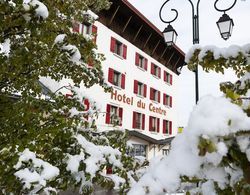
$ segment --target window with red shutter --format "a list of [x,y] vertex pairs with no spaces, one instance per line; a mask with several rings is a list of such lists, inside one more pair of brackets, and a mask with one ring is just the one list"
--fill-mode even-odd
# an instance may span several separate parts
[[123,58],[126,59],[127,55],[127,47],[124,43],[123,45]]
[[149,131],[152,131],[152,123],[153,117],[151,116],[149,116]]
[[167,131],[166,126],[166,120],[163,120],[163,134],[166,134]]
[[172,96],[170,96],[170,105],[168,106],[172,107]]
[[152,62],[151,65],[151,74],[155,75],[155,67],[153,66],[155,66]]
[[154,100],[154,89],[152,88],[150,88],[150,100]]
[[167,105],[166,96],[165,92],[164,94],[163,92],[163,105]]
[[170,83],[172,86],[173,82],[173,77],[174,76],[170,75]]
[[144,131],[145,127],[145,114],[142,114],[142,128]]
[[109,67],[108,76],[108,81],[113,84],[114,74],[114,70],[110,68]]
[[160,130],[160,120],[161,119],[157,118],[157,131],[159,134]]
[[148,85],[144,84],[144,92],[143,96],[146,97],[147,97],[147,86]]
[[106,124],[110,124],[110,113],[111,105],[107,104],[106,111]]
[[116,39],[112,37],[111,38],[110,51],[112,52],[116,51],[115,50]]
[[164,71],[164,82],[167,82],[167,73],[168,72]]
[[136,128],[136,112],[133,112],[133,119],[132,124],[132,128]]
[[161,69],[162,68],[158,67],[158,76],[157,74],[158,78],[161,78]]
[[160,91],[158,91],[158,100],[157,100],[160,104]]
[[169,121],[169,134],[172,135],[172,121]]
[[96,44],[97,32],[97,26],[93,25],[92,26],[92,33],[94,36],[93,40]]
[[119,123],[120,127],[122,125],[123,113],[123,108],[120,107],[119,110],[120,125]]
[[148,60],[145,58],[144,70],[145,69],[147,71],[148,64]]
[[138,81],[136,80],[134,80],[134,93],[137,94],[138,92]]
[[139,63],[139,55],[140,54],[136,53],[135,58],[135,65],[137,65],[138,67]]
[[124,89],[125,89],[125,74],[122,74],[121,77],[121,88]]

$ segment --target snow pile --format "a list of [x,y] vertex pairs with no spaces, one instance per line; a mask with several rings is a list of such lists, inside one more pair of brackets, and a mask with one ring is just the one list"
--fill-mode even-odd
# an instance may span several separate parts
[[[100,168],[100,165],[106,163],[106,160],[108,160],[109,164],[114,165],[112,166],[121,168],[122,167],[122,163],[120,161],[117,157],[121,156],[121,155],[120,151],[109,146],[100,146],[96,145],[91,142],[88,141],[80,134],[76,136],[76,138],[78,142],[82,147],[85,151],[86,153],[90,155],[88,158],[84,159],[78,159],[74,158],[75,160],[76,166],[77,166],[80,160],[83,160],[86,165],[86,172],[88,172],[91,176],[92,179]],[[75,167],[73,166],[72,165],[73,161],[69,161],[71,164],[71,166],[68,166],[68,169],[72,172],[76,170],[70,169],[70,167]]]
[[46,19],[49,15],[48,9],[47,9],[46,5],[45,5],[41,2],[37,0],[24,0],[23,3],[24,9],[26,10],[30,10],[30,6],[34,7],[38,6],[35,10],[37,18],[38,17],[43,17],[41,18]]
[[193,55],[195,50],[200,50],[200,52],[198,56],[199,61],[203,61],[202,60],[207,54],[210,50],[213,54],[213,56],[215,60],[220,58],[222,57],[226,59],[230,57],[234,57],[233,58],[237,57],[239,53],[242,53],[246,58],[249,54],[250,50],[250,44],[247,44],[243,46],[231,45],[230,47],[226,48],[221,48],[214,46],[210,45],[210,46],[201,47],[200,45],[194,45],[187,53],[185,57],[185,60],[188,64]]
[[[19,159],[17,164],[13,167],[17,170],[14,175],[20,180],[24,183],[23,189],[30,189],[32,186],[36,189],[40,189],[41,187],[46,186],[46,182],[52,180],[59,175],[59,169],[56,167],[40,159],[36,158],[36,154],[32,152],[28,149],[26,149],[21,153],[20,154]],[[28,164],[26,163],[31,163],[28,168],[23,168]]]
[[6,39],[3,43],[0,43],[0,55],[2,52],[3,55],[8,56],[9,56],[10,48],[10,39]]
[[[220,136],[226,136],[239,131],[249,130],[250,124],[250,118],[244,113],[240,107],[232,103],[227,99],[223,97],[218,98],[210,96],[206,96],[201,99],[191,114],[188,125],[182,134],[178,134],[172,143],[172,148],[168,156],[167,156],[157,164],[154,163],[150,165],[146,174],[134,185],[128,195],[141,195],[147,192],[151,194],[162,194],[164,189],[168,192],[174,192],[183,189],[180,177],[184,175],[190,177],[204,178],[208,182],[203,183],[201,187],[202,193],[208,195],[215,194],[215,191],[213,181],[218,182],[218,186],[222,189],[229,184],[232,186],[242,177],[242,171],[236,167],[228,168],[222,167],[220,166],[223,156],[227,155],[228,149],[226,144],[219,139]],[[250,159],[250,151],[249,147],[250,143],[248,139],[241,138],[238,142],[243,152],[249,150],[249,161]],[[208,150],[202,154],[203,149]]]

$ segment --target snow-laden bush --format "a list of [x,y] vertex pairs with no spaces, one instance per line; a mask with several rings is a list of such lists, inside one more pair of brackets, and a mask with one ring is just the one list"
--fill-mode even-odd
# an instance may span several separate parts
[[208,71],[212,70],[223,73],[225,69],[232,68],[240,78],[235,84],[228,82],[220,84],[221,91],[224,92],[224,96],[220,97],[204,96],[195,107],[190,116],[189,121],[182,134],[177,135],[173,141],[169,155],[157,163],[151,165],[148,172],[142,176],[139,182],[134,185],[128,195],[157,194],[161,194],[184,191],[185,193],[210,195],[215,194],[250,194],[250,62],[248,57],[250,53],[250,46],[249,44],[242,47],[236,46],[221,49],[213,46],[200,47],[195,45],[186,56],[186,60],[190,69],[194,71],[197,65],[201,65],[204,70]]

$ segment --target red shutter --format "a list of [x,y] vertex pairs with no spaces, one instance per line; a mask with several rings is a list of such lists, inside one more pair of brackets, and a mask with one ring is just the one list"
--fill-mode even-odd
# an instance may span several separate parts
[[107,105],[106,112],[106,124],[110,124],[110,111],[111,107],[108,103]]
[[170,96],[170,107],[172,107],[172,96]]
[[135,58],[135,65],[137,65],[138,67],[139,63],[139,55],[140,54],[136,53]]
[[153,97],[153,93],[154,89],[152,88],[150,88],[150,100],[151,100],[155,99]]
[[163,93],[163,105],[164,105],[168,104],[166,102],[166,95],[167,94]]
[[84,99],[85,111],[89,110],[90,106],[89,100],[88,99]]
[[160,104],[160,91],[158,91],[158,101]]
[[160,120],[161,119],[157,118],[157,130],[158,134],[160,130]]
[[112,174],[112,166],[108,166],[106,169],[106,174]]
[[148,64],[148,60],[145,58],[144,70],[145,69],[147,71]]
[[123,113],[123,108],[119,108],[119,115],[120,121],[121,121],[119,125],[121,126],[122,125]]
[[123,58],[126,59],[127,55],[127,47],[124,43],[123,45]]
[[172,121],[169,121],[169,134],[172,135]]
[[94,36],[93,40],[96,44],[97,32],[97,26],[93,25],[92,26],[92,33]]
[[166,134],[166,120],[163,120],[163,134]]
[[164,71],[164,80],[166,83],[167,79],[167,73],[168,72]]
[[136,80],[134,80],[134,93],[137,94],[138,92],[138,81]]
[[124,89],[125,89],[125,74],[122,74],[121,79],[121,88]]
[[145,98],[147,95],[146,96],[147,92],[147,86],[148,85],[144,84],[144,93],[143,94]]
[[142,128],[144,131],[145,127],[145,114],[142,114]]
[[172,86],[173,80],[172,75],[170,75],[170,83]]
[[155,75],[153,74],[155,74],[154,68],[154,64],[152,63],[151,63],[151,74]]
[[73,25],[73,32],[75,32],[79,33],[80,31],[80,24],[76,22],[74,22]]
[[161,69],[162,68],[158,67],[158,71],[159,69],[158,73],[158,77],[161,78]]
[[109,68],[108,77],[108,81],[111,83],[113,83],[114,71],[113,69]]
[[136,112],[133,112],[133,119],[132,124],[132,128],[135,128],[136,126]]
[[113,52],[115,51],[115,47],[116,39],[112,37],[111,38],[110,51]]
[[152,131],[152,116],[149,116],[149,131]]

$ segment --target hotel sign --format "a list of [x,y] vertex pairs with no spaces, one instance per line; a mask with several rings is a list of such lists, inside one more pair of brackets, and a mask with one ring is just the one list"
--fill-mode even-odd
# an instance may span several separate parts
[[134,97],[129,97],[125,94],[119,94],[117,90],[113,90],[111,93],[111,99],[126,104],[133,106],[137,106],[137,108],[146,109],[146,108],[151,112],[152,112],[166,116],[166,110],[165,110],[160,107],[155,106],[153,103],[149,103],[147,106],[146,103],[141,100],[136,101],[135,102]]

